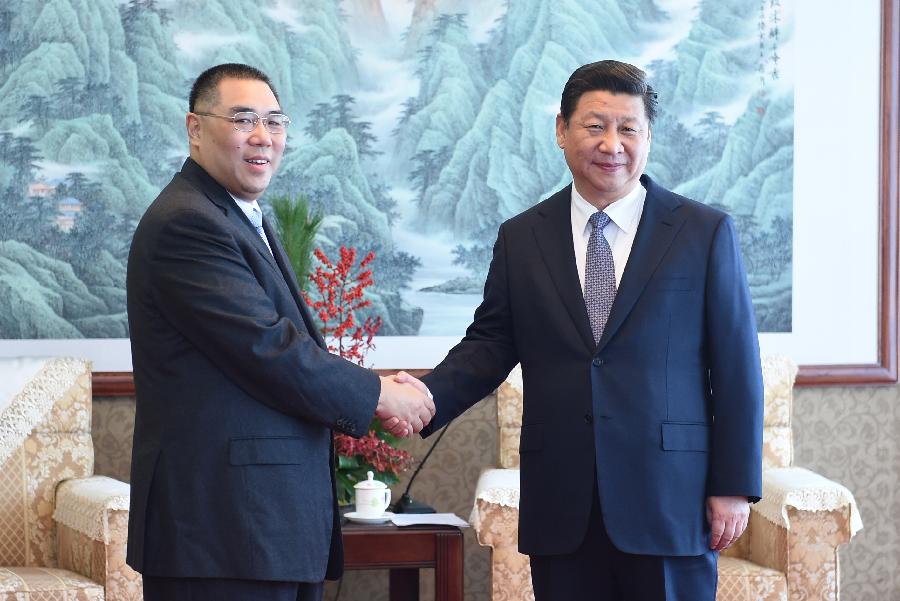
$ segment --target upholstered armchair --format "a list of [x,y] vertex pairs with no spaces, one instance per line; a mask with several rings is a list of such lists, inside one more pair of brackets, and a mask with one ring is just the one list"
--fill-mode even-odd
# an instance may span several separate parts
[[101,476],[92,476],[94,460],[91,433],[91,367],[88,361],[73,359],[0,359],[0,601],[137,601],[143,598],[140,576],[125,564],[129,493],[129,485]]
[[[809,599],[837,601],[839,597],[838,547],[849,540],[863,526],[853,496],[845,487],[805,469],[793,466],[791,411],[796,365],[782,357],[763,357],[763,370],[765,392],[763,500],[752,506],[748,529],[737,544],[723,553],[719,560],[719,583],[717,601],[799,601]],[[492,547],[492,601],[533,601],[528,557],[517,553],[519,485],[518,469],[519,463],[518,448],[522,409],[521,374],[517,367],[497,392],[500,469],[485,470],[479,480],[471,519],[480,545]]]

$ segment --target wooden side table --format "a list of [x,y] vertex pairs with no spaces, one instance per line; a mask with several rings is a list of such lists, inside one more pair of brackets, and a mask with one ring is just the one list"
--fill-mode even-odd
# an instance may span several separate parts
[[463,537],[460,528],[449,526],[409,526],[401,528],[391,524],[375,525],[364,525],[347,523],[342,526],[345,570],[370,569],[389,569],[390,601],[419,601],[419,568],[435,568],[435,601],[463,601]]

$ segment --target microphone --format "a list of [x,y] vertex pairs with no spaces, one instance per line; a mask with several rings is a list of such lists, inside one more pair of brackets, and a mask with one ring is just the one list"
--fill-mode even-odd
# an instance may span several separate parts
[[415,514],[436,513],[435,509],[428,505],[414,500],[410,497],[409,492],[414,481],[429,457],[448,430],[450,424],[448,423],[442,430],[425,455],[410,479],[405,490],[398,501],[394,504],[393,511],[396,513],[406,513]]

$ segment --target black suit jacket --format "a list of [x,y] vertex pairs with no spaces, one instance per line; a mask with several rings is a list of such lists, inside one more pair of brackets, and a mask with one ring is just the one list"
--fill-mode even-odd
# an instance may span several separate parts
[[755,322],[734,226],[724,213],[672,193],[645,176],[640,180],[648,191],[637,234],[600,344],[594,344],[575,262],[570,214],[571,186],[501,225],[482,301],[464,338],[424,380],[434,395],[437,412],[425,435],[440,427],[496,388],[516,363],[521,361],[524,384],[523,425],[520,438],[521,478],[519,550],[527,554],[563,554],[575,551],[585,535],[596,480],[606,528],[613,543],[624,552],[659,555],[699,555],[708,550],[709,534],[704,501],[708,495],[761,496],[762,382]]
[[137,570],[152,576],[234,578],[289,581],[318,581],[339,576],[342,566],[342,547],[334,492],[332,428],[356,436],[365,434],[379,396],[380,382],[374,373],[328,353],[301,297],[288,260],[273,230],[264,222],[274,257],[229,194],[190,158],[145,213],[135,233],[129,257],[127,280],[128,309],[137,404],[131,477],[132,490],[127,563]]

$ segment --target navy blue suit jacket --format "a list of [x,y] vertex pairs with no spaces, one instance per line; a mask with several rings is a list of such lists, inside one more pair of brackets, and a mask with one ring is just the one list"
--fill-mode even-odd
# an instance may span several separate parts
[[128,261],[127,296],[137,408],[131,474],[132,487],[127,562],[143,574],[165,577],[202,577],[314,582],[339,576],[342,566],[341,536],[334,494],[332,428],[358,437],[366,432],[380,394],[380,379],[372,372],[328,353],[301,297],[290,263],[274,232],[264,223],[272,254],[228,193],[190,158],[145,213],[135,233]]
[[601,341],[594,344],[575,262],[570,216],[571,186],[504,223],[500,228],[482,302],[465,337],[424,380],[434,395],[438,413],[424,433],[430,434],[492,391],[518,361],[522,365],[524,384],[523,424],[520,441],[521,475],[519,550],[526,554],[562,554],[574,551],[585,536],[596,477],[606,529],[617,548],[633,554],[698,555],[708,551],[709,529],[705,515],[705,498],[710,495],[760,496],[763,394],[756,327],[733,220],[722,212],[670,192],[643,175],[647,196],[635,240]]

